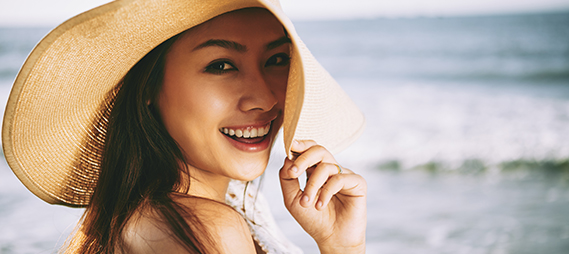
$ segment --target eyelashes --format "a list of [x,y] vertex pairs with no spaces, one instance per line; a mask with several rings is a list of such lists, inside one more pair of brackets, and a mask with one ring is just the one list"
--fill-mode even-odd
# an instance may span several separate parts
[[285,66],[289,64],[290,62],[290,57],[288,54],[284,53],[279,53],[270,57],[265,64],[265,67],[272,66]]
[[[234,71],[239,71],[232,62],[231,60],[227,59],[217,59],[212,62],[206,66],[204,72],[219,75]],[[278,53],[270,57],[269,57],[265,63],[264,67],[270,67],[289,66],[291,58],[287,53]]]
[[228,60],[223,59],[221,60],[216,60],[205,68],[205,72],[206,72],[219,75],[222,74],[232,71],[237,70],[233,64]]

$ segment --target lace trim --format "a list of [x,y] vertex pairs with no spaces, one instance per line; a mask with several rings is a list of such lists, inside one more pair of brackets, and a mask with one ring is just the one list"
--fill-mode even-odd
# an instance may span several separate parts
[[244,217],[248,224],[252,235],[254,239],[267,254],[279,254],[283,253],[298,254],[303,253],[301,249],[289,241],[280,230],[273,217],[268,204],[262,193],[258,192],[256,186],[249,184],[247,187],[247,193],[245,193],[246,183],[234,180],[230,182],[226,196],[226,203],[231,206]]

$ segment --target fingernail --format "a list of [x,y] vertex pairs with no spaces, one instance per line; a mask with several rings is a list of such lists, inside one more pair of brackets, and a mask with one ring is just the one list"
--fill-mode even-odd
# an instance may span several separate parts
[[308,201],[309,203],[310,198],[306,195],[305,194],[302,198],[303,202],[307,203]]
[[294,166],[291,166],[290,170],[295,173],[299,172],[298,171],[298,168],[297,167],[293,165]]
[[299,144],[298,140],[293,140],[293,144]]
[[316,205],[316,209],[320,210],[318,209],[322,208],[323,204],[323,202],[322,201],[318,201]]

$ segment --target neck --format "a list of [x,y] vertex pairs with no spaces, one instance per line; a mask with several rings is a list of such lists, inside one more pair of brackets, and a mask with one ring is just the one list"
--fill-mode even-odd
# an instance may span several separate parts
[[230,180],[230,178],[209,172],[198,169],[189,165],[188,166],[190,177],[186,176],[181,177],[183,182],[190,183],[190,187],[186,194],[190,195],[214,200],[220,202],[225,203],[225,197]]

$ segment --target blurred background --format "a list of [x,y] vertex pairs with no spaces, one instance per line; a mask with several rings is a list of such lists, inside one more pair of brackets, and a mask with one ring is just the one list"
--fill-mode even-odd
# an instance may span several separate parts
[[[512,0],[492,1],[409,0],[391,1],[363,0],[281,0],[283,7],[293,20],[298,32],[319,61],[337,80],[360,107],[367,117],[367,128],[359,140],[336,157],[341,164],[363,175],[368,181],[368,224],[367,245],[368,253],[466,253],[569,254],[569,0]],[[55,253],[79,219],[83,210],[47,205],[27,191],[2,160],[0,164],[0,253]],[[51,29],[69,17],[108,1],[38,0],[0,1],[0,100],[2,112],[14,78],[33,46]],[[288,214],[282,203],[277,173],[284,157],[283,143],[277,143],[264,179],[260,184],[283,231],[308,253],[318,253],[317,247]]]

